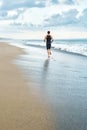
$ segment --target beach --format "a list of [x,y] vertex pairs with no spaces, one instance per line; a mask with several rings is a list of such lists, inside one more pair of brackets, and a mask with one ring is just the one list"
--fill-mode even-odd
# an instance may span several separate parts
[[[0,43],[0,130],[51,130],[53,129],[52,124],[51,116],[50,115],[49,106],[40,98],[36,95],[34,95],[30,92],[29,91],[29,81],[28,84],[27,86],[27,80],[23,77],[21,69],[19,69],[19,67],[14,64],[13,65],[13,60],[15,59],[20,55],[24,53],[22,49],[9,45],[8,44],[3,42],[4,43]],[[32,88],[31,84],[30,83],[30,88]]]
[[[30,41],[33,45],[30,44],[26,45],[25,43],[25,50],[26,54],[21,56],[16,60],[16,64],[22,69],[23,74],[24,74],[26,79],[30,79],[29,84],[31,83],[33,87],[30,88],[31,93],[34,95],[39,95],[37,96],[43,97],[43,101],[47,103],[50,107],[54,128],[54,130],[87,130],[87,100],[86,102],[87,96],[87,70],[86,72],[87,64],[87,57],[84,55],[77,54],[80,52],[74,53],[65,51],[58,50],[54,48],[52,48],[52,54],[50,58],[47,57],[47,52],[45,47],[36,45],[34,42]],[[83,41],[81,45],[79,45],[76,40],[76,44],[74,43],[69,43],[71,44],[66,46],[69,48],[69,46],[73,46],[72,51],[75,52],[76,50],[80,50],[81,46],[83,43]],[[86,48],[86,45],[84,42],[85,49],[84,47],[84,52]],[[43,44],[38,41],[38,43],[42,45]],[[66,44],[64,41],[64,48]],[[56,46],[60,46],[58,43]],[[54,42],[52,46],[55,44]]]
[[71,41],[67,44],[68,41],[56,41],[59,43],[52,43],[52,55],[48,58],[46,49],[44,44],[41,40],[35,41],[31,40],[25,41],[21,41],[23,40],[18,41],[13,39],[9,43],[10,45],[0,43],[0,100],[0,129],[7,130],[7,129],[16,130],[54,130],[87,130],[87,73],[87,55],[86,51],[87,41],[82,40],[82,41]]

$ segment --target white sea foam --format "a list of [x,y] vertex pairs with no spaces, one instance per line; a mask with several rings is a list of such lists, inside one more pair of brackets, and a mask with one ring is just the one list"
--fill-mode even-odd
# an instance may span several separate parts
[[[60,41],[56,41],[55,43],[55,40],[53,44],[52,42],[52,48],[54,48],[54,49],[62,51],[71,53],[78,54],[82,55],[87,56],[87,42],[85,41],[86,42],[82,41],[78,42],[79,41],[74,41],[70,43],[71,42],[67,43],[67,41],[62,41],[60,44]],[[41,47],[45,47],[45,43],[42,41],[29,41],[25,43],[25,45],[30,46]]]
[[54,47],[54,48],[59,50],[73,53],[78,54],[84,55],[87,56],[87,44],[82,44],[84,45],[78,44],[71,45],[73,44],[69,45],[71,44],[56,44],[52,46]]
[[[87,40],[57,40],[52,43],[52,47],[54,50],[58,50],[71,53],[75,54],[79,54],[85,56],[87,56]],[[31,46],[36,47],[45,48],[46,44],[42,41],[44,40],[21,40],[7,39],[1,39],[1,40],[9,42],[10,44],[21,48],[25,48],[24,49],[28,54],[29,52],[29,47]]]

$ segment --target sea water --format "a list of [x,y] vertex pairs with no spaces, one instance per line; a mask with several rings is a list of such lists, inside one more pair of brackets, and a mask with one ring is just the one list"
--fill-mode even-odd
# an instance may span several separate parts
[[[87,39],[67,39],[63,40],[54,40],[54,43],[52,43],[52,47],[54,50],[58,50],[69,53],[78,54],[85,56],[87,56]],[[16,39],[2,38],[0,38],[0,41],[5,41],[9,42],[13,45],[24,48],[27,48],[29,46],[37,47],[41,47],[44,48],[45,46],[45,42],[44,44],[43,40],[25,40],[21,39],[23,40],[19,39],[20,40]]]

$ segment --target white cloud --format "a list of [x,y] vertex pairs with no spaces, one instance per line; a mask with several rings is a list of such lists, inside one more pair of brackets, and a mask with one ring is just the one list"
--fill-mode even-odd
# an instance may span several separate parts
[[62,4],[71,4],[69,5],[73,4],[73,1],[71,0],[59,0],[59,3]]
[[68,6],[67,7],[63,5],[62,8],[58,5],[53,5],[48,7],[42,8],[37,8],[25,9],[24,12],[23,11],[21,15],[19,15],[19,16],[14,22],[25,24],[23,23],[27,24],[40,25],[42,26],[44,24],[44,20],[51,17],[53,15],[55,15],[59,13],[59,14],[63,14],[61,13],[68,10],[72,7]]
[[78,31],[76,30],[83,31],[81,30],[87,31],[87,23],[86,25],[87,17],[87,10],[86,12],[87,6],[87,0],[21,0],[15,1],[7,0],[4,0],[0,1],[0,30],[2,26],[5,31],[6,26],[10,26],[14,28],[27,29],[33,30],[34,29],[38,30],[52,29],[58,29],[66,31],[68,28],[69,32],[71,28],[72,32],[74,30]]
[[17,15],[17,11],[15,10],[10,10],[12,11],[8,11],[8,17],[13,17],[11,16]]
[[0,1],[0,8],[2,5],[2,1]]
[[44,26],[49,26],[50,27],[51,26],[58,27],[62,26],[61,27],[67,26],[65,27],[71,27],[71,24],[73,27],[76,23],[77,25],[78,20],[77,17],[78,11],[75,9],[73,9],[66,12],[61,13],[63,14],[57,14],[52,16],[51,18],[45,20],[47,21],[45,23],[47,24]]
[[80,5],[87,5],[87,0],[74,0],[74,3]]
[[47,7],[52,5],[51,0],[47,0],[45,4]]
[[41,13],[40,9],[36,8],[32,9],[27,9],[18,17],[19,18],[14,21],[17,22],[21,23],[25,24],[23,23],[28,24],[33,24],[38,25],[36,24],[41,24],[43,19],[43,17],[42,19],[43,15],[41,15]]

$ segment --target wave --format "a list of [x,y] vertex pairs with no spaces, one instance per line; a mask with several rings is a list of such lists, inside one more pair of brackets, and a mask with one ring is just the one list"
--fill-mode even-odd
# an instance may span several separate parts
[[66,44],[61,44],[63,45],[59,44],[57,45],[53,45],[53,48],[58,50],[71,53],[75,54],[79,54],[85,56],[87,56],[87,44],[85,45],[83,45],[79,44],[81,45],[77,44],[72,45]]
[[[67,52],[68,53],[77,54],[85,56],[87,56],[87,39],[82,39],[84,40],[81,39],[77,40],[73,39],[75,40],[55,40],[52,44],[52,49],[58,51]],[[23,48],[27,48],[29,46],[43,48],[45,48],[45,43],[41,40],[23,40],[19,39],[21,40],[16,39],[12,39],[0,38],[0,41],[7,41],[11,44],[15,46]]]
[[[67,43],[67,41],[63,41],[62,43],[57,43],[59,42],[53,43],[52,44],[52,48],[55,50],[61,51],[69,53],[78,54],[80,55],[87,56],[87,42],[85,42],[85,43],[81,41],[81,42],[78,43],[77,41],[75,42]],[[38,47],[43,48],[45,47],[45,43],[42,41],[38,41],[34,42],[34,41],[29,42],[31,41],[24,43],[28,46]]]

